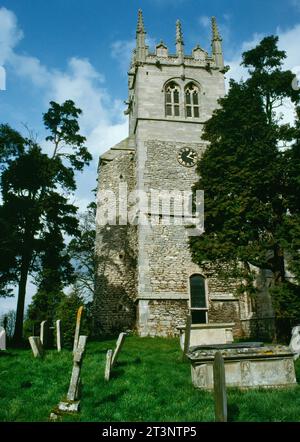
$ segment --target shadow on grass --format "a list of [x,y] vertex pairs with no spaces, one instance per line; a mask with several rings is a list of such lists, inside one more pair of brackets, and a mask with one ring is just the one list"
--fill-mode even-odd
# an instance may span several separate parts
[[128,366],[133,365],[138,365],[142,363],[142,362],[141,358],[137,357],[139,358],[136,358],[132,360],[126,361],[116,362],[116,367]]
[[110,377],[111,379],[115,379],[123,375],[124,375],[125,371],[121,369],[116,368],[116,369],[111,372]]
[[238,415],[239,417],[240,411],[238,405],[234,403],[228,403],[227,416],[228,422],[233,422],[238,420]]
[[102,398],[102,400],[95,402],[95,404],[96,406],[105,404],[108,402],[116,403],[121,397],[127,393],[128,393],[128,390],[124,389],[119,391],[117,392],[119,393],[114,393],[106,396]]

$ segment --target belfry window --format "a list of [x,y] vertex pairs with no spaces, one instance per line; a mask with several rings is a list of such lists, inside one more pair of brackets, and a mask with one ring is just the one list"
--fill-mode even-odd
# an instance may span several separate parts
[[172,82],[167,85],[165,91],[165,110],[166,116],[179,116],[180,114],[179,99],[180,95],[180,91],[179,87],[176,83]]
[[197,274],[190,276],[190,308],[192,319],[192,324],[198,324],[207,323],[207,310],[206,296],[205,279],[202,275]]
[[200,114],[199,111],[199,91],[198,87],[194,84],[190,82],[185,89],[185,103],[186,117],[195,118],[199,118]]

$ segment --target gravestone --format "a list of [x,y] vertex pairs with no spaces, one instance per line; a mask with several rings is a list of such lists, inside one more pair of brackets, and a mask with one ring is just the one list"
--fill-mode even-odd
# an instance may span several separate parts
[[73,366],[71,378],[69,387],[67,395],[67,401],[61,401],[58,407],[60,411],[69,412],[78,412],[80,403],[79,399],[80,383],[80,375],[83,357],[87,340],[87,336],[80,336],[79,338],[77,347],[73,357]]
[[217,352],[215,355],[213,367],[214,390],[215,408],[215,422],[227,422],[227,400],[226,389],[225,374],[225,370],[224,361],[221,353]]
[[1,327],[0,328],[0,350],[1,350],[5,351],[6,349],[6,333],[5,328]]
[[120,333],[116,344],[116,347],[113,354],[111,364],[111,368],[114,365],[117,359],[119,353],[123,345],[126,335],[126,333]]
[[81,318],[82,316],[83,306],[79,307],[79,308],[77,312],[76,323],[76,327],[75,331],[73,349],[73,354],[76,350],[78,345],[78,341],[80,333]]
[[104,379],[109,382],[110,376],[112,365],[112,357],[113,353],[111,349],[107,351],[106,356],[106,361],[105,370]]
[[40,325],[40,340],[44,348],[48,345],[48,325],[46,320],[44,321],[42,321]]
[[56,323],[56,339],[57,351],[60,352],[61,350],[61,320],[57,320]]
[[294,352],[294,360],[298,359],[300,355],[300,325],[296,326],[292,329],[292,335],[291,340],[289,346],[289,347],[293,354]]
[[186,359],[186,356],[189,350],[190,342],[190,338],[192,319],[191,315],[190,315],[187,316],[185,331],[184,347],[183,352],[183,360]]
[[43,347],[41,342],[40,337],[35,336],[31,336],[30,338],[29,336],[29,342],[31,346],[31,348],[33,352],[34,357],[42,357],[43,355]]

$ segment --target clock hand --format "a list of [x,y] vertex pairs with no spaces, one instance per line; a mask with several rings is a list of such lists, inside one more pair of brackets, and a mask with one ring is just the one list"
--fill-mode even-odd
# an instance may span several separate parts
[[192,152],[190,152],[188,156],[187,154],[187,158],[193,160],[195,159],[195,154]]

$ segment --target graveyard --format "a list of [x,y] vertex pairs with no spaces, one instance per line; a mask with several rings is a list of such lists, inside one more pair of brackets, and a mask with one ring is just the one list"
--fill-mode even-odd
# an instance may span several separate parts
[[[80,411],[76,413],[64,413],[57,419],[66,422],[131,422],[215,422],[214,397],[213,392],[196,389],[192,383],[190,363],[183,360],[178,338],[142,338],[133,336],[126,336],[123,346],[111,371],[109,382],[104,378],[107,354],[108,350],[116,347],[117,336],[112,339],[97,341],[87,340],[81,375]],[[51,414],[62,400],[67,398],[73,364],[73,349],[46,349],[42,358],[35,358],[29,346],[25,349],[8,349],[0,352],[0,371],[1,375],[0,394],[0,422],[48,422]],[[292,388],[239,390],[234,388],[227,388],[228,422],[300,422],[300,359],[295,362],[296,376],[298,385]]]

